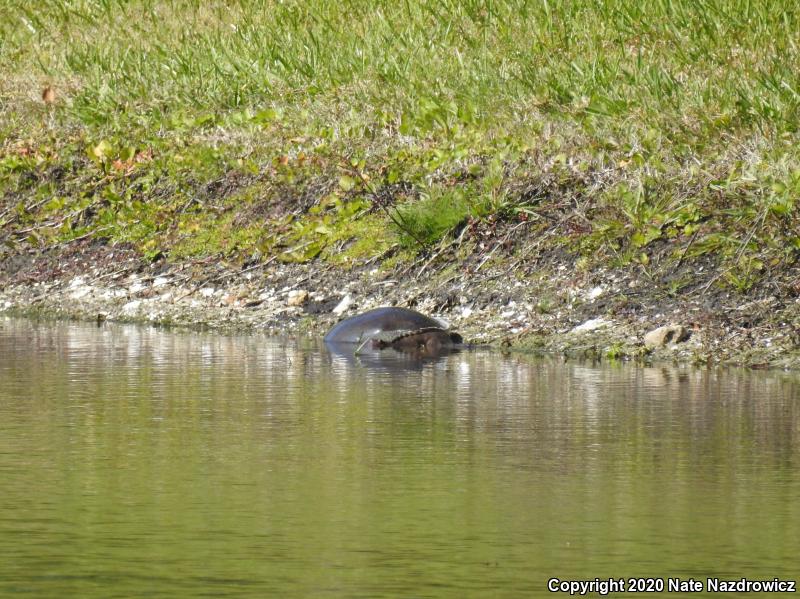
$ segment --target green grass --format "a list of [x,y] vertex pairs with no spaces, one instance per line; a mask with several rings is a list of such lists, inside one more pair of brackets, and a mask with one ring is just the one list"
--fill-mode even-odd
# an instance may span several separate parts
[[46,0],[32,8],[28,2],[10,0],[2,10],[3,63],[12,87],[3,95],[13,101],[25,100],[12,92],[48,80],[71,93],[71,113],[86,123],[105,124],[128,119],[149,124],[174,121],[175,113],[271,107],[294,111],[320,106],[326,109],[320,117],[356,115],[370,126],[384,114],[391,120],[402,119],[409,130],[454,129],[462,121],[478,120],[494,127],[512,115],[524,123],[534,111],[562,115],[596,115],[674,134],[684,128],[736,125],[795,131],[800,87],[797,59],[798,8],[790,1],[700,1],[658,0],[644,4],[619,0],[558,2],[509,1],[375,2],[178,1]]
[[[207,253],[275,253],[301,260],[337,255],[344,235],[367,213],[382,230],[374,254],[385,251],[387,242],[428,246],[468,219],[511,219],[568,202],[589,222],[567,235],[569,245],[586,254],[639,260],[657,240],[676,241],[684,259],[709,252],[731,269],[720,281],[748,288],[773,260],[792,264],[800,247],[796,202],[800,191],[798,108],[800,104],[800,8],[791,0],[654,0],[644,3],[621,0],[444,0],[440,2],[119,0],[7,0],[0,7],[0,221],[8,242],[43,244],[103,227],[102,235],[146,246],[147,252],[203,253],[204,243],[185,241],[187,214],[205,224],[221,217],[216,212],[254,211],[265,233],[257,236],[253,222],[224,216],[235,244],[209,240]],[[259,191],[238,203],[228,202],[213,184],[238,192],[254,185]],[[56,104],[46,108],[40,98],[45,84],[56,88]],[[365,202],[382,207],[380,223],[362,207]],[[53,196],[63,198],[63,206],[40,201]],[[370,254],[362,239],[358,255]]]

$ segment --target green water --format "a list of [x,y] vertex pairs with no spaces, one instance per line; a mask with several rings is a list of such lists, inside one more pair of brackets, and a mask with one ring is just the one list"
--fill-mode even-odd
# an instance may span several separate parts
[[800,385],[797,375],[668,367],[597,366],[483,352],[463,352],[434,363],[363,363],[328,354],[319,343],[156,331],[148,328],[33,323],[0,318],[0,596],[48,597],[547,597],[547,579],[586,579],[634,576],[798,580],[800,571]]

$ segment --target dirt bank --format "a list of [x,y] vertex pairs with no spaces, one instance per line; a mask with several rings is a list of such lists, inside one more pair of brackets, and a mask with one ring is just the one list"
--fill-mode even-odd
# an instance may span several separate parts
[[[91,320],[111,320],[229,331],[256,331],[277,335],[320,335],[340,318],[380,305],[406,306],[446,319],[471,342],[488,343],[501,347],[600,359],[670,360],[700,364],[732,364],[760,368],[800,368],[800,279],[798,269],[784,273],[784,278],[751,290],[746,296],[718,288],[714,268],[691,264],[692,284],[673,292],[668,281],[687,276],[682,270],[651,280],[644,268],[580,270],[568,253],[536,253],[534,240],[525,238],[525,231],[515,230],[513,245],[505,234],[466,255],[457,243],[426,254],[415,262],[392,267],[374,260],[348,269],[319,263],[287,264],[269,260],[236,268],[212,259],[173,264],[163,259],[148,261],[129,248],[85,240],[43,251],[5,257],[0,265],[0,313]],[[653,334],[646,335],[664,325],[673,327]]]

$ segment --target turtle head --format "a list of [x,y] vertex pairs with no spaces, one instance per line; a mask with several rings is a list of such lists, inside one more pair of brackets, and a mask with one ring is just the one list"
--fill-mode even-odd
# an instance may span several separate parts
[[400,333],[389,339],[380,339],[373,340],[373,347],[378,349],[391,348],[402,352],[416,355],[420,357],[433,357],[441,354],[451,349],[462,342],[462,338],[459,334],[436,328],[428,328]]

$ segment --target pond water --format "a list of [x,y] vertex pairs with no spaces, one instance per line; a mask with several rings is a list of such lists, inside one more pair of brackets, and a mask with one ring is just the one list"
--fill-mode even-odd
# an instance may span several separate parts
[[800,382],[794,374],[618,364],[595,365],[481,351],[456,353],[434,362],[373,362],[329,354],[319,342],[165,331],[127,326],[31,322],[0,317],[0,596],[73,597],[531,597],[548,595],[548,581],[641,577],[750,580],[797,580],[800,572]]

